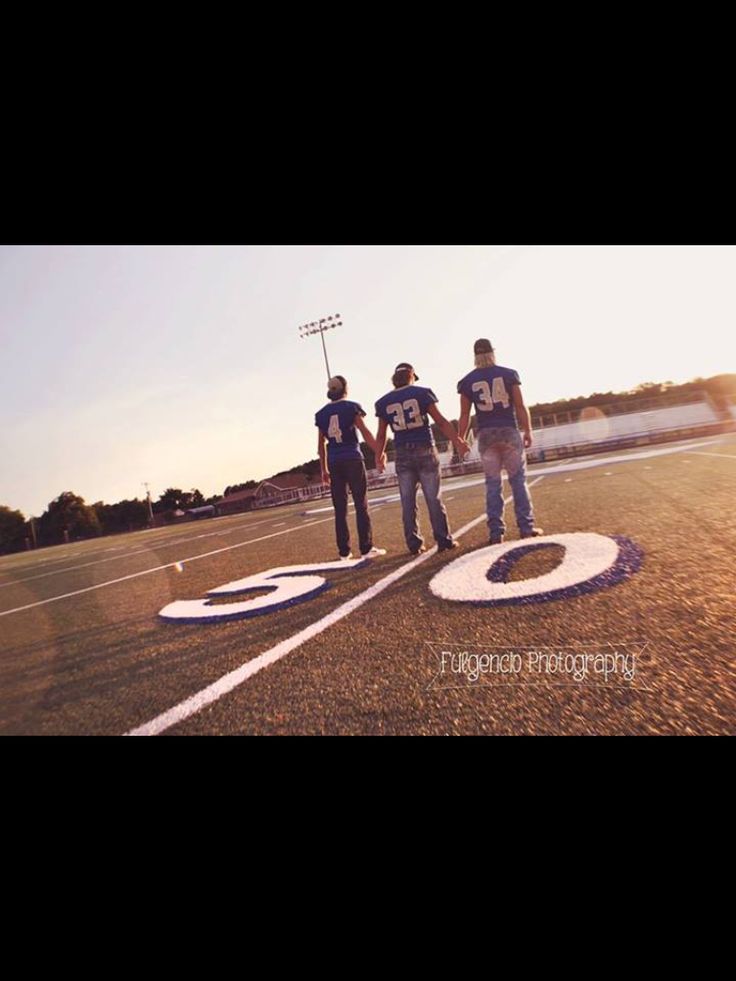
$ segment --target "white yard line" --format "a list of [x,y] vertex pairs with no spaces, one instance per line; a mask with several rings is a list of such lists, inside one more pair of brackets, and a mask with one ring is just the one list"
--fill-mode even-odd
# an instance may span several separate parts
[[[384,497],[368,498],[368,503],[371,508],[375,505],[381,504],[394,503],[400,501],[400,494],[397,493],[392,495]],[[330,506],[320,508],[312,509],[302,512],[303,516],[329,512],[334,512],[333,504],[328,505]],[[348,500],[348,507],[354,507],[354,501]]]
[[300,530],[309,526],[331,521],[331,518],[326,518],[304,524],[257,538],[186,558],[179,559],[166,564],[84,588],[12,609],[0,612],[1,617],[102,588],[139,577],[225,552],[268,539]]
[[[585,469],[617,463],[624,463],[657,457],[676,453],[693,451],[693,447],[711,445],[711,442],[700,442],[682,446],[675,446],[652,450],[639,451],[634,453],[603,457],[552,466],[542,472],[546,476],[554,474],[572,472]],[[533,476],[540,471],[529,470],[527,476]]]
[[710,453],[706,451],[692,451],[697,455],[703,455],[736,461],[736,454],[726,454]]
[[48,577],[78,570],[99,564],[126,559],[140,555],[146,555],[156,548],[167,548],[208,537],[212,537],[237,531],[243,528],[254,528],[267,522],[266,520],[252,524],[243,524],[235,526],[227,532],[218,532],[177,539],[169,542],[163,541],[153,544],[151,548],[142,549],[122,555],[110,556],[106,558],[84,563],[74,566],[53,570],[33,576],[20,578],[9,582],[0,583],[0,589],[25,583]]
[[[530,479],[539,476],[548,476],[572,472],[619,463],[624,463],[682,452],[691,451],[693,447],[713,445],[713,440],[684,445],[670,446],[658,449],[648,450],[614,456],[603,456],[569,462],[551,464],[541,468],[528,468],[527,475]],[[448,493],[481,485],[486,481],[483,473],[468,478],[458,477],[444,477],[442,481],[443,489]],[[332,506],[305,512],[310,515],[334,510]],[[392,503],[401,497],[397,494],[391,498],[375,498],[376,501]],[[373,503],[369,497],[369,504]]]
[[[126,733],[131,736],[144,735],[156,735],[191,716],[227,694],[264,668],[273,664],[295,649],[341,620],[372,599],[419,565],[436,555],[438,547],[434,546],[425,553],[409,561],[361,593],[346,602],[319,620],[237,668],[166,712]],[[454,538],[459,538],[487,518],[485,512],[452,534]],[[528,485],[533,486],[543,479],[542,475]],[[512,498],[506,498],[504,504],[508,503]]]

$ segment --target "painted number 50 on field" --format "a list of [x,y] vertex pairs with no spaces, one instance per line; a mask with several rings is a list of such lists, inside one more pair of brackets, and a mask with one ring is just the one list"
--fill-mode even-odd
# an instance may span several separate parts
[[[537,538],[532,542],[518,541],[482,548],[459,557],[439,571],[428,584],[433,596],[448,602],[492,606],[542,602],[574,597],[616,584],[636,572],[643,562],[643,552],[634,542],[621,536],[607,536],[595,533],[568,533]],[[320,572],[345,572],[368,565],[369,559],[359,559],[276,568],[227,583],[207,592],[205,599],[173,601],[161,610],[159,616],[167,621],[182,623],[207,623],[228,621],[265,615],[308,601],[329,588],[330,584]],[[552,571],[534,578],[509,582],[508,577],[514,564],[526,554],[555,547],[564,548],[563,559]],[[219,606],[216,601],[225,597],[246,596],[255,592],[262,595]]]

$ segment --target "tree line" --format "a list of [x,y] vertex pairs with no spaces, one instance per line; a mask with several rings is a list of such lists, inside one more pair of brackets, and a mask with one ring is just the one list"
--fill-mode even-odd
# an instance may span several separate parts
[[[22,550],[32,545],[45,546],[60,544],[65,542],[145,529],[150,523],[148,502],[137,498],[109,504],[99,501],[89,505],[81,496],[66,490],[51,502],[40,517],[27,520],[20,511],[0,505],[0,554],[8,554]],[[221,494],[206,498],[197,488],[187,491],[169,487],[152,505],[152,513],[172,516],[176,509],[185,509],[216,503],[222,499]]]

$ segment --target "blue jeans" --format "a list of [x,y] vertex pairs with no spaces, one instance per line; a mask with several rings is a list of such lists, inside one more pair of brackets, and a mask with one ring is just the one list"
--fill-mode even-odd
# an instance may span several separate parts
[[365,467],[363,460],[334,460],[329,463],[331,478],[330,486],[335,515],[335,525],[338,550],[340,556],[347,556],[350,552],[350,537],[347,519],[348,501],[348,486],[353,498],[361,554],[367,553],[372,547],[372,529],[367,500],[367,484]]
[[452,545],[453,540],[449,527],[447,513],[441,498],[441,480],[439,458],[434,446],[426,443],[406,443],[396,447],[395,465],[401,500],[403,525],[406,543],[410,551],[414,551],[424,544],[418,524],[417,509],[417,488],[421,484],[435,540],[439,548],[446,548]]
[[534,526],[533,508],[526,482],[526,457],[520,433],[515,427],[489,427],[478,431],[478,446],[485,474],[487,520],[490,535],[503,534],[505,530],[503,515],[504,505],[502,493],[501,471],[505,468],[511,486],[517,523],[520,534],[524,535],[530,532]]

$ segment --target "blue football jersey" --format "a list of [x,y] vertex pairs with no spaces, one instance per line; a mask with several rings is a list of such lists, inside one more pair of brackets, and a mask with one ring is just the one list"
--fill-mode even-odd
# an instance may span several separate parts
[[365,416],[365,412],[358,403],[345,399],[341,399],[334,402],[330,402],[317,412],[315,416],[315,424],[328,439],[328,461],[356,459],[363,460],[363,456],[359,446],[358,434],[354,425],[356,415]]
[[386,421],[391,428],[395,445],[399,446],[409,443],[423,443],[434,446],[434,440],[427,412],[428,406],[439,401],[431,389],[414,385],[410,385],[390,391],[375,403],[376,416]]
[[464,395],[473,402],[479,429],[494,427],[509,427],[518,428],[513,402],[513,385],[520,385],[520,378],[515,370],[499,366],[474,369],[459,382],[457,388],[458,393]]

